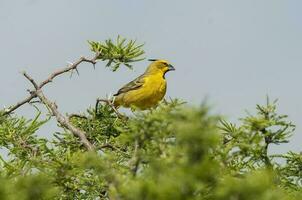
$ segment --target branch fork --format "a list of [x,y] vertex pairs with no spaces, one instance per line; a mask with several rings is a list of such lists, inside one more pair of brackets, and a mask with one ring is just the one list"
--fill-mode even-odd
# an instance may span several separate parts
[[27,103],[31,103],[34,98],[38,98],[46,107],[48,107],[51,113],[56,119],[59,124],[63,127],[69,130],[74,136],[78,137],[83,146],[88,150],[94,150],[94,147],[86,137],[87,133],[77,128],[70,123],[69,118],[65,116],[59,112],[58,107],[55,102],[53,102],[46,97],[42,91],[43,87],[53,81],[53,79],[60,75],[68,72],[73,70],[77,71],[77,67],[84,62],[93,64],[94,67],[97,62],[97,60],[100,55],[100,51],[91,59],[87,59],[89,58],[82,57],[77,61],[60,70],[54,72],[46,79],[39,84],[29,75],[25,72],[22,72],[22,74],[33,86],[35,90],[28,90],[30,95],[26,98],[10,108],[6,110],[5,115],[11,114],[11,113],[23,105]]

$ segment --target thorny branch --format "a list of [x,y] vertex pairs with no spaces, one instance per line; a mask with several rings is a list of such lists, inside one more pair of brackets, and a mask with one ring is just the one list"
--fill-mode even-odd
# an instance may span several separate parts
[[17,109],[21,106],[27,103],[29,103],[35,98],[39,98],[42,103],[49,108],[53,116],[55,116],[59,124],[63,127],[71,131],[73,135],[79,138],[81,143],[85,146],[87,150],[92,150],[95,148],[94,147],[88,140],[85,132],[75,127],[70,123],[69,119],[60,113],[56,104],[48,99],[42,92],[42,88],[49,83],[53,81],[54,78],[60,75],[73,70],[77,70],[77,68],[81,63],[86,62],[95,65],[97,61],[96,61],[100,54],[101,53],[96,53],[96,54],[92,59],[88,59],[84,57],[82,57],[77,61],[70,65],[64,68],[53,73],[46,79],[39,84],[36,83],[34,79],[25,72],[23,72],[23,76],[28,80],[31,82],[35,89],[33,90],[29,90],[30,96],[29,96],[12,107],[9,108],[5,113],[6,115],[11,113]]
[[[53,81],[54,78],[64,73],[74,70],[76,70],[79,65],[84,62],[90,63],[94,65],[96,64],[97,60],[97,59],[100,55],[100,51],[99,53],[96,53],[94,57],[91,59],[87,59],[89,58],[82,57],[77,61],[66,67],[53,73],[46,79],[39,84],[34,85],[35,88],[40,88],[40,89],[49,83]],[[15,105],[7,109],[4,114],[6,114],[6,115],[11,113],[17,109],[21,106],[25,104],[30,102],[33,99],[37,97],[38,96],[34,93],[31,93],[30,96],[19,102]],[[31,77],[30,83],[34,83],[31,81],[33,81]]]
[[96,54],[93,59],[88,59],[84,57],[82,57],[77,61],[63,69],[55,72],[53,73],[45,80],[38,86],[41,87],[42,87],[47,84],[53,81],[54,78],[64,73],[74,70],[76,70],[79,64],[81,64],[83,62],[91,63],[91,64],[95,65],[97,61],[96,61],[100,53],[96,53]]
[[37,95],[38,95],[42,102],[49,107],[59,123],[64,127],[71,131],[75,136],[79,138],[81,142],[87,149],[88,150],[92,150],[94,149],[93,145],[89,142],[86,136],[86,133],[75,127],[69,122],[69,119],[62,115],[58,110],[56,104],[48,100],[44,95],[41,90],[39,90]]

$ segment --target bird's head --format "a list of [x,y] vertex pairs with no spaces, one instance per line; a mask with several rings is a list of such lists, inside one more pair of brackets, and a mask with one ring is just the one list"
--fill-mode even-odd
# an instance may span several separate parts
[[148,60],[153,62],[149,65],[149,66],[146,71],[146,73],[162,73],[164,76],[166,72],[175,70],[175,69],[168,61],[159,59],[150,59]]

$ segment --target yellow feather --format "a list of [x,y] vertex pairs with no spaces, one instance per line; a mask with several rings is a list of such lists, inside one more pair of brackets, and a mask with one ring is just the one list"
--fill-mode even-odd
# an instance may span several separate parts
[[121,106],[126,107],[142,109],[142,110],[154,107],[162,100],[165,95],[167,86],[166,81],[164,76],[167,71],[174,70],[174,67],[164,60],[157,60],[151,63],[143,75],[139,76],[138,78],[122,87],[115,96],[114,105],[117,107]]

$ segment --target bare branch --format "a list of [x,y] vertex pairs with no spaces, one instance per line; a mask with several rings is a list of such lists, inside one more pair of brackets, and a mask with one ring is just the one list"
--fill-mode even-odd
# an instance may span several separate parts
[[5,115],[7,115],[11,113],[23,105],[30,102],[33,98],[37,97],[36,94],[31,94],[30,96],[23,100],[19,102],[15,105],[12,107],[11,107],[4,112]]
[[21,73],[24,75],[22,76],[25,76],[33,85],[36,90],[40,89],[39,88],[38,84],[35,82],[33,78],[26,74],[26,72]]
[[87,62],[92,64],[95,65],[97,59],[100,54],[101,53],[96,53],[96,54],[92,59],[88,59],[82,56],[79,60],[65,68],[61,70],[59,70],[51,74],[47,79],[43,81],[38,85],[32,77],[30,76],[25,72],[22,73],[25,78],[31,82],[35,89],[34,91],[29,90],[30,94],[30,96],[18,103],[14,106],[8,109],[5,113],[5,114],[9,114],[21,106],[27,103],[30,103],[33,99],[38,97],[45,106],[49,108],[51,112],[56,118],[59,124],[63,127],[67,129],[72,132],[73,135],[79,138],[81,143],[88,149],[86,150],[94,150],[94,147],[88,140],[85,132],[73,126],[70,122],[68,118],[63,115],[59,112],[56,104],[48,99],[43,93],[42,91],[42,87],[43,87],[47,84],[53,81],[54,78],[64,73],[68,72],[72,70],[77,70],[78,65],[82,63],[83,62]]
[[[23,72],[23,74],[33,85],[35,89],[39,88],[41,89],[47,84],[53,81],[54,78],[64,73],[68,72],[72,70],[75,70],[78,66],[80,64],[83,62],[85,62],[93,64],[94,67],[95,65],[99,56],[100,56],[101,52],[97,52],[93,58],[92,59],[84,58],[86,57],[81,57],[79,60],[68,66],[51,74],[46,80],[42,81],[39,85],[30,77],[29,78],[25,72]],[[15,105],[6,110],[4,114],[7,115],[11,113],[17,109],[21,106],[25,104],[30,102],[32,99],[37,97],[38,96],[34,93],[31,93],[29,97],[25,98],[24,100],[19,102]]]
[[96,61],[100,53],[96,53],[96,54],[92,59],[88,59],[84,57],[82,57],[77,61],[70,65],[66,67],[51,74],[47,79],[42,82],[39,86],[41,88],[47,84],[53,81],[54,78],[64,73],[68,72],[72,70],[77,70],[78,65],[82,63],[83,62],[87,62],[92,64],[95,65],[97,61]]
[[68,118],[64,116],[59,112],[56,104],[48,99],[46,97],[43,93],[41,89],[36,90],[36,94],[39,98],[45,105],[49,107],[52,113],[56,118],[59,124],[63,127],[71,131],[73,135],[79,138],[81,143],[88,149],[86,150],[94,150],[94,148],[93,146],[88,140],[85,132],[73,126],[70,122]]
[[85,132],[80,130],[75,127],[70,123],[68,118],[64,116],[58,111],[57,106],[55,103],[50,101],[43,93],[41,89],[36,83],[34,80],[32,80],[34,79],[24,72],[23,75],[33,84],[36,89],[36,90],[31,93],[35,93],[36,95],[41,101],[45,105],[50,109],[52,113],[56,118],[58,122],[62,127],[66,128],[72,132],[74,136],[78,137],[83,145],[88,149],[86,150],[93,150],[94,148],[93,146],[88,140]]
[[34,100],[36,101],[30,101],[29,104],[30,104],[43,103],[39,100]]

